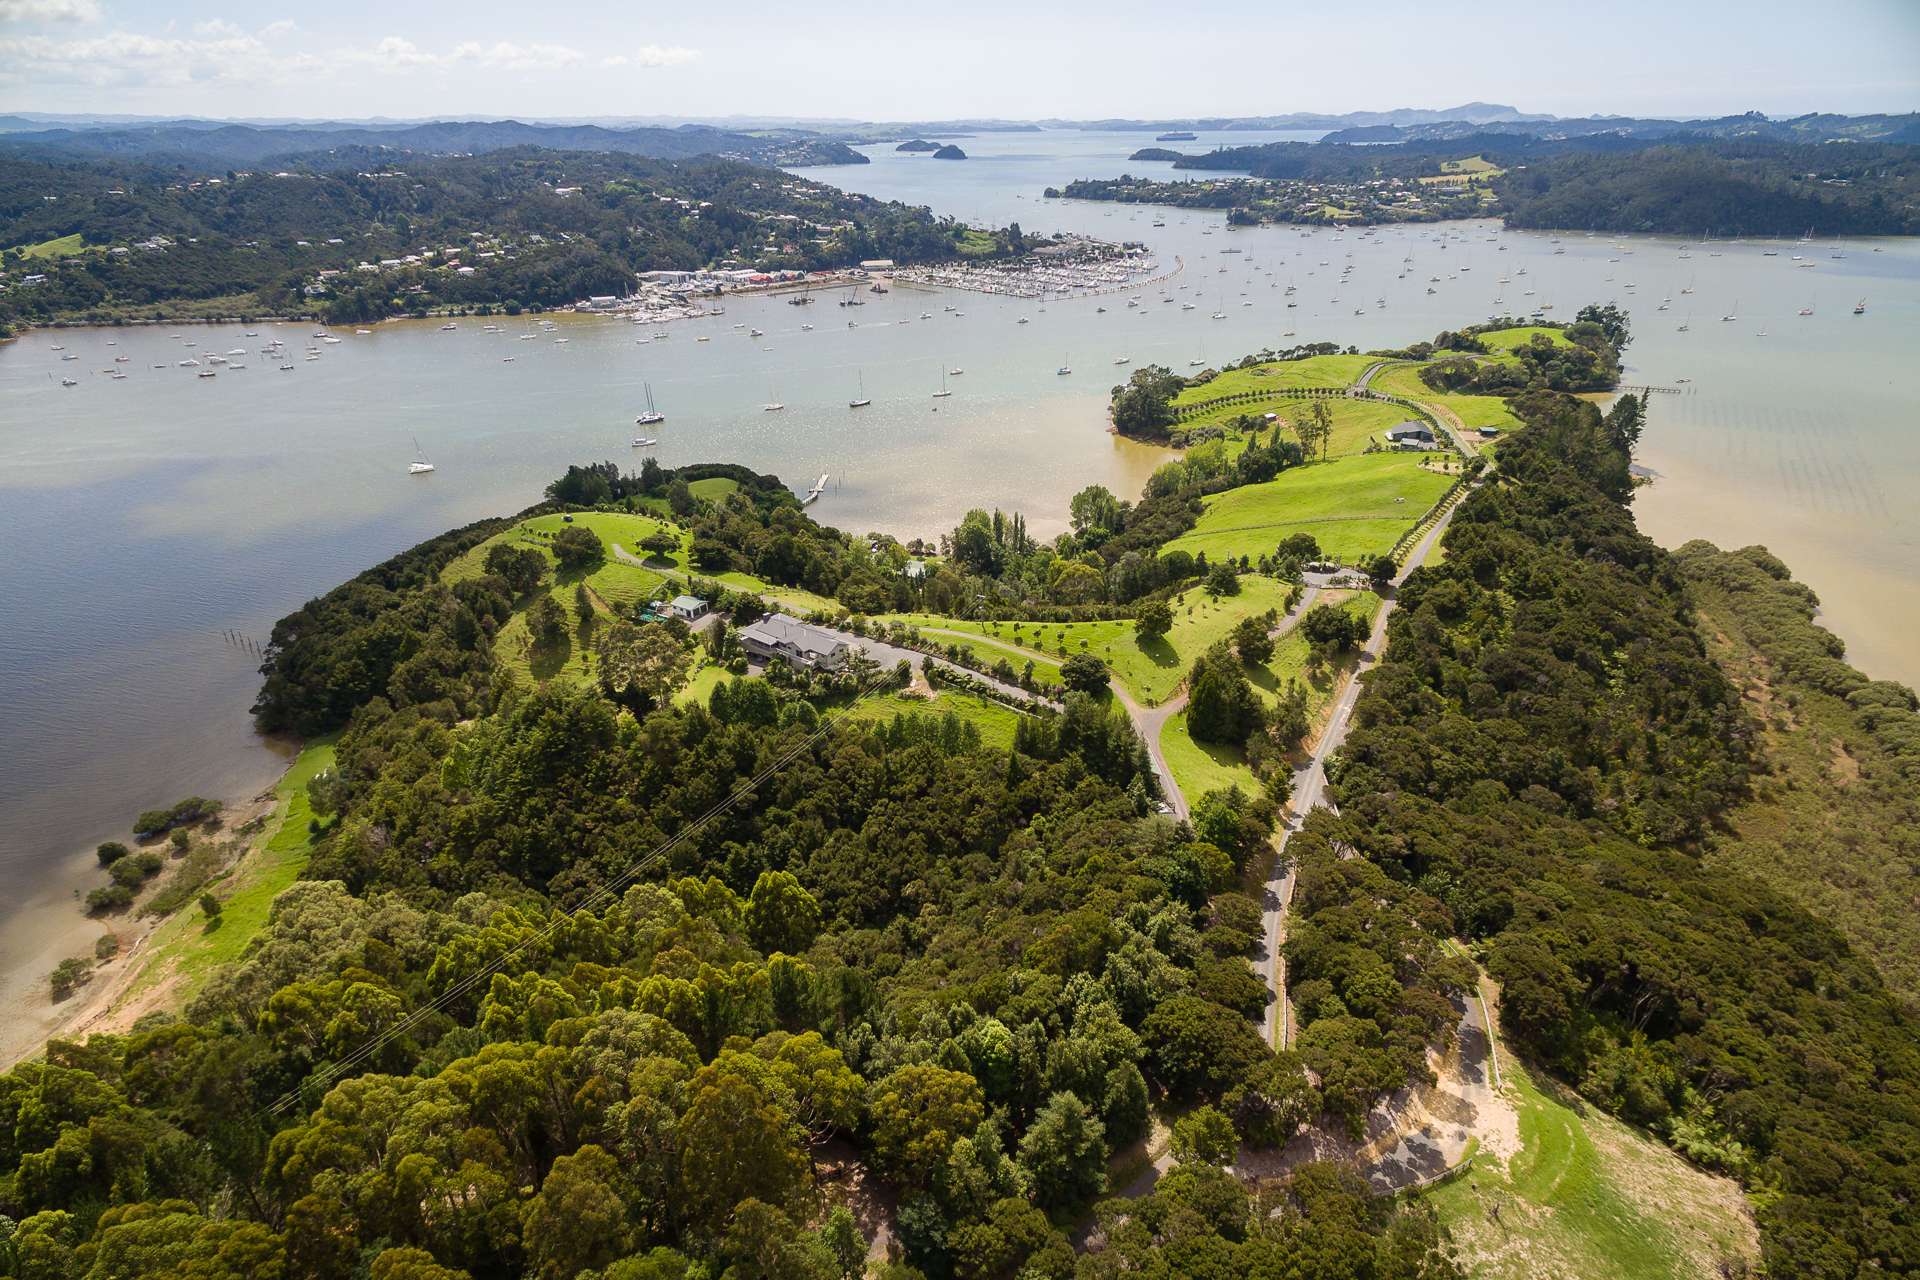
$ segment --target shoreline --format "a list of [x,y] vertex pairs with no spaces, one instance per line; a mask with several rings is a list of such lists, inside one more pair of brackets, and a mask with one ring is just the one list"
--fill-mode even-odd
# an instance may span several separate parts
[[[48,1040],[83,1030],[107,1030],[97,1025],[146,967],[145,948],[154,933],[181,913],[143,917],[139,909],[170,876],[174,862],[141,893],[139,901],[122,913],[96,917],[85,912],[84,894],[108,881],[91,844],[51,863],[43,885],[0,917],[0,1072],[42,1053]],[[240,795],[221,795],[222,830],[230,832],[261,814],[272,814],[279,787],[300,757],[301,743],[277,737],[267,739],[279,760],[270,779]],[[62,1001],[52,1000],[48,976],[61,961],[75,957],[92,958],[97,940],[110,934],[119,938],[119,950],[111,959],[95,963],[92,978]],[[250,832],[214,881],[230,874],[271,833],[264,829]],[[138,850],[127,831],[115,837]],[[143,847],[164,850],[164,842]],[[180,912],[197,909],[190,901]]]

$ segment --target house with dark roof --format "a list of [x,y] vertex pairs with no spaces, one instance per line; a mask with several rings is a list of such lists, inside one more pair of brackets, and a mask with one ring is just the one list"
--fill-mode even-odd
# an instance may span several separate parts
[[1404,449],[1433,449],[1438,443],[1431,427],[1423,422],[1407,420],[1386,431],[1386,438],[1392,447]]
[[760,662],[783,661],[796,670],[837,670],[844,666],[851,652],[851,646],[836,634],[785,615],[776,613],[741,629],[737,637],[750,657]]

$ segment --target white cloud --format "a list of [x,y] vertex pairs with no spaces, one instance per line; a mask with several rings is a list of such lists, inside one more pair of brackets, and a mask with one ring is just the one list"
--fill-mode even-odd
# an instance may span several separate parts
[[0,22],[56,22],[60,21],[89,22],[97,21],[102,14],[96,0],[0,0]]
[[231,34],[225,31],[197,37],[151,36],[120,30],[82,39],[58,40],[43,36],[0,38],[0,82],[81,84],[91,86],[150,85],[174,86],[219,81],[256,81],[314,69],[314,60],[304,56],[281,57],[273,53],[258,37],[234,29]]
[[[280,20],[251,32],[227,20],[215,19],[197,24],[191,36],[168,32],[152,35],[121,29],[73,39],[34,34],[0,38],[0,84],[36,86],[61,84],[94,87],[147,86],[170,87],[210,83],[264,83],[297,75],[313,78],[355,73],[412,74],[470,69],[523,73],[556,73],[591,65],[593,57],[564,44],[466,41],[444,49],[423,48],[405,37],[390,35],[368,45],[342,47],[318,53],[287,53],[271,44],[295,30],[293,23]],[[667,67],[683,64],[699,57],[693,49],[648,46],[633,53],[601,59],[601,66]],[[0,5],[51,4],[57,0],[0,0]],[[91,0],[65,0],[73,5]]]
[[602,65],[608,67],[627,67],[658,68],[680,66],[697,60],[700,56],[699,50],[676,46],[646,45],[630,55],[624,54],[612,55],[602,59]]
[[586,61],[586,56],[578,50],[566,46],[542,43],[522,45],[504,41],[483,45],[477,42],[467,42],[456,46],[448,57],[449,62],[470,64],[489,69],[520,71],[558,70],[580,65]]

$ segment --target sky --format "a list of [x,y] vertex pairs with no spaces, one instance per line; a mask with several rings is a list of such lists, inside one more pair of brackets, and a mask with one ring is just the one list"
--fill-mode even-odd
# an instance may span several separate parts
[[1384,0],[1352,5],[1296,0],[974,0],[966,5],[854,0],[593,5],[467,0],[343,0],[288,6],[193,0],[0,0],[0,111],[307,118],[759,116],[860,119],[1181,117],[1442,107],[1479,99],[1552,114],[1716,115],[1737,112],[1902,112],[1920,109],[1920,0],[1612,0],[1600,5]]

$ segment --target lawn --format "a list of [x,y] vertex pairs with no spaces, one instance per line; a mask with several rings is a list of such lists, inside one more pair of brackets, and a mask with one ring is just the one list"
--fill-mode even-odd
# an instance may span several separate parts
[[1206,793],[1236,785],[1247,795],[1260,795],[1263,789],[1246,762],[1244,750],[1240,747],[1198,743],[1188,735],[1187,713],[1183,710],[1167,719],[1160,733],[1160,748],[1175,782],[1190,807]]
[[[1004,658],[1019,672],[1029,660],[1033,661],[1035,678],[1039,683],[1059,685],[1060,681],[1059,659],[1038,651],[1035,641],[1035,629],[1040,624],[1007,622],[971,622],[929,614],[901,614],[875,618],[876,622],[890,623],[896,621],[926,631],[925,640],[944,646],[957,645],[990,668]],[[1009,651],[1007,645],[1016,646],[1021,652]],[[965,634],[947,634],[943,632],[960,632]]]
[[[1188,734],[1185,711],[1172,715],[1161,729],[1160,747],[1177,784],[1190,804],[1209,791],[1236,784],[1251,794],[1261,789],[1240,747],[1197,743]],[[1353,666],[1351,658],[1331,664],[1310,663],[1309,645],[1296,629],[1277,640],[1274,656],[1267,664],[1247,670],[1256,694],[1271,707],[1289,680],[1298,680],[1307,691],[1309,717],[1317,728],[1335,693]],[[1380,600],[1371,592],[1351,593],[1324,592],[1317,602],[1341,607],[1371,622]]]
[[690,493],[695,499],[710,502],[719,502],[729,495],[737,491],[739,487],[737,480],[723,476],[705,478],[691,482],[688,487]]
[[[686,546],[691,536],[684,530],[649,516],[614,512],[582,512],[573,514],[572,522],[595,532],[604,542],[617,545],[637,556],[649,556],[637,544],[662,529],[680,538],[681,547],[665,557],[666,562],[683,571],[686,567]],[[443,582],[453,583],[483,575],[486,556],[493,546],[502,542],[533,548],[547,554],[550,570],[555,567],[548,546],[551,536],[566,525],[566,518],[559,514],[549,514],[521,521],[468,551],[450,563],[442,573]]]
[[[1351,667],[1351,658],[1328,664],[1310,662],[1310,646],[1296,628],[1276,640],[1274,657],[1266,665],[1250,670],[1249,676],[1257,695],[1269,705],[1274,704],[1289,680],[1299,681],[1307,691],[1309,716],[1317,724],[1344,675]],[[1324,591],[1316,599],[1314,607],[1325,605],[1340,607],[1371,624],[1380,604],[1380,597],[1369,591],[1351,593]]]
[[[1328,446],[1332,457],[1361,453],[1374,439],[1384,444],[1384,432],[1409,419],[1409,412],[1401,406],[1376,401],[1337,399],[1323,401],[1276,397],[1265,401],[1218,406],[1180,421],[1179,428],[1189,430],[1200,425],[1227,424],[1244,415],[1258,416],[1268,412],[1276,413],[1284,438],[1296,439],[1292,425],[1307,418],[1313,404],[1325,404],[1331,415],[1334,430]],[[1234,456],[1246,448],[1247,439],[1236,432],[1226,437],[1225,448]],[[1270,430],[1273,424],[1263,424],[1262,431]]]
[[675,696],[674,701],[681,705],[707,705],[714,688],[732,678],[722,666],[706,663],[695,670],[687,684]]
[[1510,328],[1486,331],[1477,335],[1480,341],[1492,351],[1507,352],[1529,344],[1535,336],[1543,337],[1556,346],[1569,346],[1574,345],[1561,329],[1543,326],[1517,326]]
[[1020,713],[998,703],[957,691],[943,690],[933,700],[911,697],[897,691],[868,697],[846,710],[846,720],[863,722],[886,722],[901,714],[919,714],[942,716],[950,712],[979,728],[983,746],[999,750],[1009,750],[1012,745]]
[[21,247],[20,252],[26,257],[32,259],[50,259],[84,252],[86,248],[81,233],[74,233],[69,235]]
[[1504,431],[1518,429],[1520,423],[1500,397],[1433,392],[1420,378],[1417,363],[1391,367],[1375,377],[1370,384],[1371,389],[1425,404],[1443,407],[1453,413],[1469,431],[1485,426]]
[[1173,400],[1175,407],[1247,392],[1264,392],[1277,389],[1342,388],[1352,385],[1367,368],[1380,361],[1376,356],[1339,354],[1311,357],[1299,360],[1271,362],[1250,367],[1225,370],[1203,385],[1183,389]]
[[260,845],[243,855],[232,869],[208,886],[223,905],[218,921],[211,929],[197,906],[189,905],[162,923],[155,931],[142,977],[130,987],[129,996],[151,987],[156,982],[177,977],[176,1007],[193,998],[215,967],[236,959],[267,920],[273,899],[296,880],[309,859],[311,812],[306,783],[334,765],[334,734],[307,744],[277,786],[278,805],[267,825],[272,834]]
[[1563,1280],[1602,1275],[1631,1280],[1676,1280],[1680,1277],[1732,1273],[1718,1269],[1722,1260],[1756,1261],[1756,1238],[1734,1184],[1694,1169],[1672,1153],[1595,1110],[1571,1107],[1539,1088],[1520,1063],[1503,1054],[1503,1080],[1518,1112],[1521,1150],[1507,1161],[1482,1149],[1466,1174],[1420,1195],[1449,1227],[1467,1272],[1478,1277]]
[[770,603],[790,613],[803,615],[816,612],[837,613],[843,608],[838,601],[795,587],[775,586],[744,572],[729,572],[716,575],[706,575],[736,590],[758,595]]
[[[975,622],[930,615],[899,615],[899,619],[922,628],[940,628],[996,638],[1057,663],[1076,653],[1087,652],[1104,659],[1113,675],[1139,700],[1150,705],[1163,701],[1178,688],[1197,654],[1226,635],[1240,618],[1268,610],[1283,611],[1292,586],[1270,578],[1246,574],[1239,595],[1214,599],[1196,586],[1173,601],[1174,627],[1167,637],[1141,644],[1131,619],[1077,623]],[[968,647],[991,660],[1004,655],[1018,667],[1023,659],[993,646]],[[1036,657],[1036,675],[1044,680],[1058,677]],[[931,636],[943,642],[953,637]]]
[[1238,487],[1204,499],[1205,510],[1194,528],[1166,545],[1163,551],[1205,552],[1211,559],[1268,554],[1286,536],[1302,532],[1314,535],[1325,554],[1351,564],[1366,556],[1386,553],[1406,530],[1414,525],[1450,485],[1450,478],[1421,467],[1418,454],[1376,453],[1291,469],[1269,482]]

